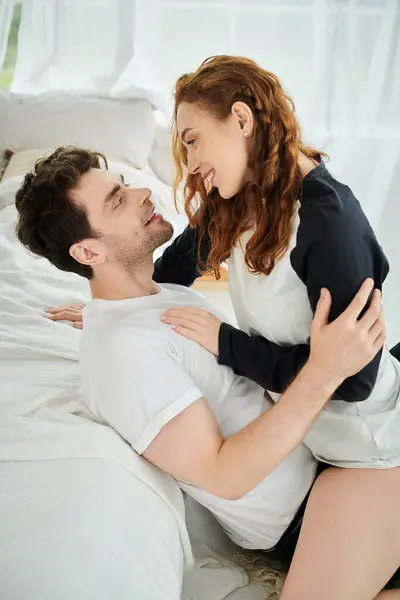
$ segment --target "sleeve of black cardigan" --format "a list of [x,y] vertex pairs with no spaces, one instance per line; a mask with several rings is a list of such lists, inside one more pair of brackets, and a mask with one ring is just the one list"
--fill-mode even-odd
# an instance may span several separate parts
[[[348,307],[365,279],[372,278],[377,289],[382,290],[382,286],[389,270],[388,262],[360,205],[347,186],[341,186],[326,196],[305,203],[300,210],[300,224],[298,229],[296,246],[291,255],[292,266],[306,287],[311,308],[314,313],[322,287],[329,288],[332,298],[332,303],[329,321],[333,321]],[[336,392],[333,398],[350,402],[364,401],[369,397],[375,385],[382,354],[381,350],[370,363],[357,374],[345,380]]]
[[[199,228],[187,226],[183,232],[165,249],[162,255],[155,263],[153,278],[157,283],[173,283],[190,287],[196,279],[201,276],[198,265],[198,250]],[[200,251],[202,261],[206,264],[210,251],[210,237],[206,234],[202,240]]]
[[259,384],[265,389],[272,392],[282,393],[295,377],[307,360],[309,355],[309,346],[305,344],[290,346],[280,346],[260,336],[250,336],[244,332],[226,323],[222,323],[219,334],[219,364],[230,366],[237,375],[245,376]]

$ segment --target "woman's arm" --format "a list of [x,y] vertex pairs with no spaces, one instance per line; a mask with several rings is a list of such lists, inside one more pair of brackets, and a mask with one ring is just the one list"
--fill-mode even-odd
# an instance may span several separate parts
[[309,344],[302,344],[291,346],[281,346],[261,336],[250,335],[226,323],[222,323],[219,330],[218,343],[218,364],[229,366],[237,375],[244,376],[254,381],[270,392],[283,393],[300,371],[309,358],[310,348]]
[[[297,238],[297,244],[291,255],[292,267],[306,286],[311,308],[315,312],[321,287],[327,287],[332,293],[332,305],[329,320],[334,320],[349,304],[356,293],[362,281],[369,277],[373,279],[375,288],[381,290],[389,270],[388,261],[359,203],[347,186],[337,184],[337,188],[324,197],[305,201],[299,213],[300,221]],[[382,353],[381,350],[369,365],[355,375],[345,380],[335,393],[334,398],[350,402],[364,401],[369,397],[375,385]],[[313,185],[311,180],[307,185]]]
[[[197,277],[201,276],[198,267],[198,227],[192,228],[187,226],[183,232],[165,249],[162,255],[155,263],[153,278],[157,283],[173,283],[186,286],[191,286]],[[203,241],[201,252],[203,260],[207,259],[209,251],[209,240],[207,236]]]
[[[153,278],[157,283],[173,283],[189,287],[201,274],[198,267],[199,263],[198,256],[199,226],[193,227],[187,226],[183,232],[164,251],[162,255],[155,263]],[[203,237],[200,249],[201,261],[206,265],[211,247],[210,239],[207,233]]]
[[211,312],[203,309],[186,306],[169,307],[160,320],[172,327],[179,334],[194,341],[213,354],[218,358],[220,364],[228,366],[238,375],[245,376],[256,382],[267,390],[280,393],[284,391],[304,365],[309,356],[310,349],[308,344],[293,346],[283,347],[260,336],[251,336],[221,320]]

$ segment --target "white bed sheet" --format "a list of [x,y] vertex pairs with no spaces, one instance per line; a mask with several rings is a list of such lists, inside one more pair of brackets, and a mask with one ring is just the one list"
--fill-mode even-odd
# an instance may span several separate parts
[[[44,311],[47,306],[87,301],[89,293],[87,283],[75,275],[60,272],[44,260],[32,256],[20,246],[15,235],[16,209],[10,202],[19,183],[18,178],[0,185],[0,548],[0,597],[5,600],[73,600],[106,600],[117,597],[121,600],[177,600],[183,570],[192,566],[192,555],[185,522],[182,495],[173,481],[137,456],[114,431],[97,423],[81,402],[78,363],[79,332],[67,324],[51,322],[45,318]],[[195,568],[186,573],[181,600],[259,600],[266,595],[261,585],[249,582],[247,574],[228,559],[234,549],[215,522],[206,513],[207,528],[194,507],[189,520],[196,556]]]

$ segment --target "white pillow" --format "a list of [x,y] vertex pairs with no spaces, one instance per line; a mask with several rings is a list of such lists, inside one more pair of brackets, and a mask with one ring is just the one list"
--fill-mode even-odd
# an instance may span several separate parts
[[[8,164],[3,173],[2,182],[17,175],[25,175],[28,171],[32,171],[37,160],[43,157],[48,156],[54,152],[55,148],[37,148],[15,152],[11,157]],[[107,153],[107,159],[116,161],[117,162],[121,162],[118,158]],[[132,166],[127,160],[126,162],[127,166]]]
[[15,196],[17,191],[21,185],[23,180],[23,175],[17,175],[0,182],[0,211],[10,205],[15,203]]
[[172,155],[172,148],[164,147],[153,147],[149,157],[149,164],[151,168],[160,180],[169,186],[173,186],[173,181],[175,168]]
[[172,135],[171,128],[165,118],[158,112],[155,113],[156,121],[156,127],[153,145],[151,151],[149,158],[149,165],[159,179],[168,185],[172,186],[175,169],[172,151]]
[[146,166],[153,142],[155,131],[154,111],[150,102],[142,99],[123,99],[90,97],[71,94],[61,94],[49,93],[36,96],[15,94],[8,92],[0,92],[0,148],[9,148],[16,151],[38,148],[49,148],[64,145],[74,145],[103,152],[142,167]]

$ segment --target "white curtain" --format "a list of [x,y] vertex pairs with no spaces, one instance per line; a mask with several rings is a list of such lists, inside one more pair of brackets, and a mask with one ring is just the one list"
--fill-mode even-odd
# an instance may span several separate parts
[[[152,0],[140,3],[140,0],[23,0],[17,62],[11,87],[12,92],[36,94],[47,91],[67,91],[102,96],[146,97],[158,108],[165,111],[164,95],[158,92],[153,85],[156,78],[151,76],[152,59],[147,68],[147,55],[151,55],[151,48],[146,49],[141,28],[149,24]],[[143,10],[137,11],[137,4],[143,4]],[[147,22],[143,24],[143,16],[147,16]]]
[[8,38],[11,25],[13,12],[14,8],[14,0],[0,0],[0,71],[3,65],[7,49]]
[[391,262],[392,270],[385,288],[385,305],[391,343],[400,340],[400,153],[400,0],[24,0],[18,60],[12,90],[37,93],[49,89],[83,90],[92,93],[129,96],[142,89],[160,108],[170,101],[174,82],[181,73],[194,70],[206,56],[223,53],[249,56],[277,74],[294,99],[306,140],[327,152],[331,158],[330,169],[354,190],[370,220]]
[[[221,53],[249,56],[278,75],[294,99],[306,140],[327,152],[330,157],[329,167],[336,176],[351,187],[360,201],[391,263],[391,273],[385,286],[385,308],[390,344],[400,341],[400,155],[400,0],[228,0],[222,1],[194,0],[153,0],[154,30],[150,16],[146,30],[152,32],[151,40],[155,79],[160,87],[170,94],[177,77],[184,72],[193,70],[208,56]],[[145,1],[136,7],[144,12]],[[144,47],[149,44],[149,38],[142,40]]]

